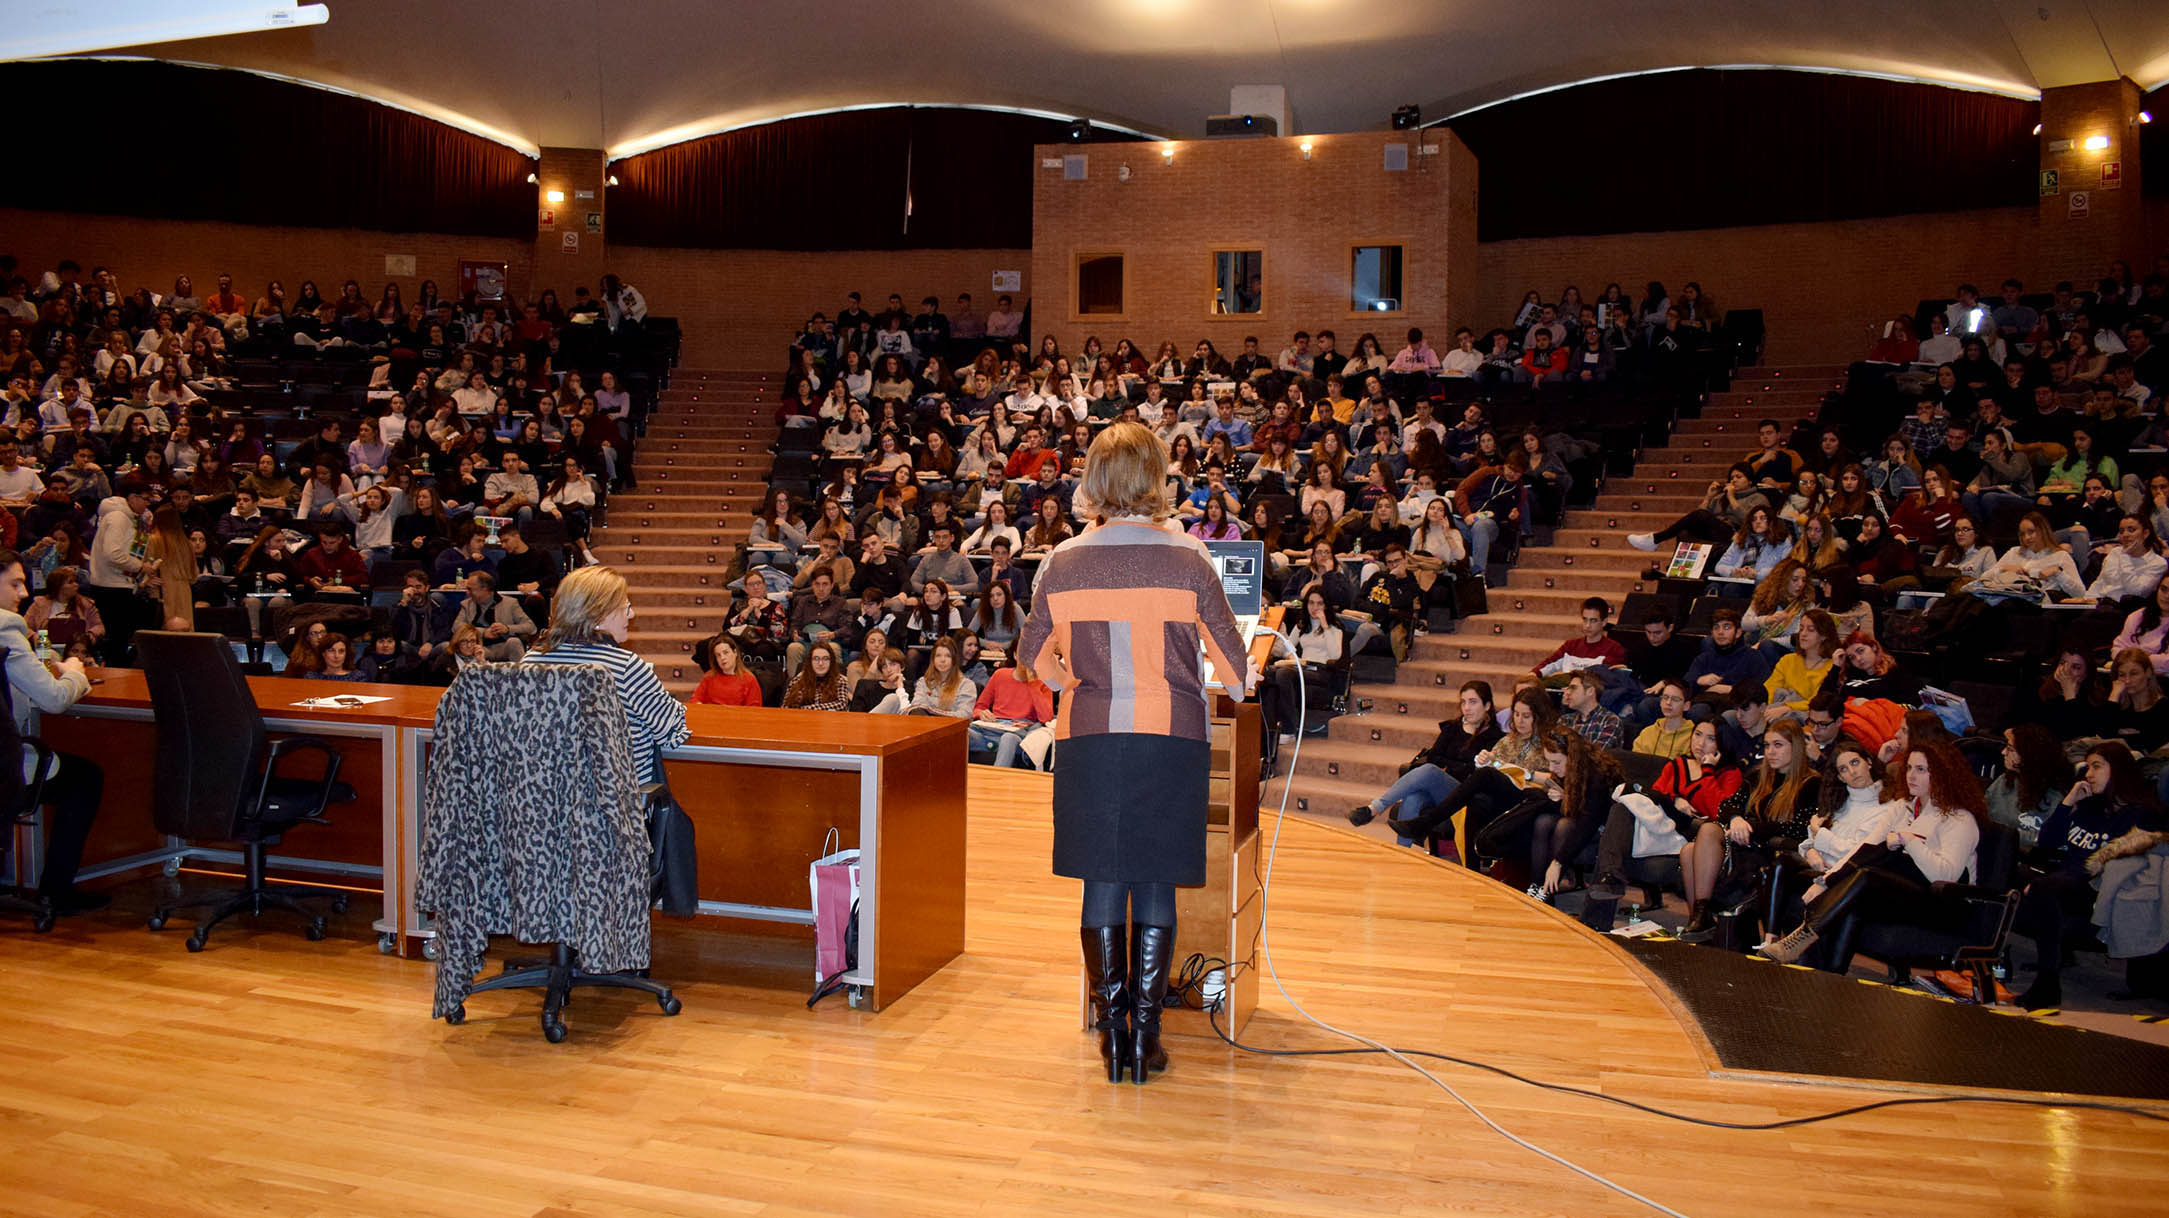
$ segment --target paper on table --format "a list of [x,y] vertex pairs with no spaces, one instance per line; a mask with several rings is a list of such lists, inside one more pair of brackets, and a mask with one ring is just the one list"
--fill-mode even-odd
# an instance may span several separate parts
[[294,707],[312,709],[351,709],[374,703],[390,701],[390,696],[362,695],[338,695],[319,698],[306,699],[290,704]]

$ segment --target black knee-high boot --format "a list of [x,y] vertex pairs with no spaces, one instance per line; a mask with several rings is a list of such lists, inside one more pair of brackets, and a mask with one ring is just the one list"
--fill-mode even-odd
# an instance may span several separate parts
[[1132,1037],[1130,1047],[1130,1066],[1133,1083],[1144,1084],[1151,1075],[1167,1069],[1168,1057],[1160,1042],[1161,1016],[1169,980],[1175,932],[1173,927],[1140,925],[1132,926],[1131,957],[1131,1003]]
[[1099,1031],[1099,1047],[1111,1082],[1120,1082],[1129,1063],[1131,1035],[1129,1021],[1127,926],[1081,927],[1080,933],[1094,1028]]

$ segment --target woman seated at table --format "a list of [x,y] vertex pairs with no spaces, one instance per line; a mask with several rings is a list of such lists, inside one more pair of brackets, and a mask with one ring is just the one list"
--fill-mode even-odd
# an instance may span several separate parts
[[1935,894],[1931,886],[1971,878],[1976,871],[1983,792],[1958,749],[1940,743],[1910,748],[1905,755],[1901,791],[1894,793],[1904,802],[1884,828],[1882,837],[1865,843],[1825,881],[1804,892],[1805,913],[1798,927],[1782,938],[1771,938],[1755,950],[1782,963],[1797,962],[1826,935],[1832,941],[1822,966],[1841,973],[1849,964],[1857,927],[1870,921],[1932,926],[1953,925],[1964,913],[1955,903]]
[[1444,833],[1451,836],[1451,817],[1457,812],[1466,812],[1461,836],[1473,845],[1483,827],[1496,816],[1519,803],[1531,788],[1540,791],[1556,784],[1541,742],[1551,730],[1557,716],[1553,701],[1542,688],[1531,685],[1514,693],[1503,738],[1473,754],[1470,776],[1423,812],[1393,818],[1389,823],[1403,841],[1422,842]]
[[2095,906],[2099,881],[2089,868],[2089,855],[2134,829],[2162,829],[2162,810],[2134,755],[2122,745],[2111,740],[2089,748],[2078,778],[2042,826],[2036,843],[2023,860],[2034,879],[2025,885],[2014,929],[2036,942],[2036,981],[2015,1000],[2029,1011],[2060,1006],[2065,926],[2088,926]]
[[94,649],[101,645],[107,631],[94,603],[81,593],[80,569],[71,565],[55,566],[45,581],[43,593],[33,599],[23,613],[27,627],[33,636],[42,631],[48,633],[48,641],[56,648],[63,649],[78,639],[88,640]]
[[627,723],[633,763],[646,783],[663,781],[662,751],[682,744],[690,737],[684,705],[665,690],[652,664],[624,646],[634,614],[626,578],[608,566],[587,566],[565,575],[551,599],[549,624],[526,653],[523,663],[594,665],[608,670]]
[[736,640],[727,633],[719,633],[710,640],[706,673],[690,698],[693,704],[743,706],[759,706],[764,703],[759,680],[746,668],[744,655]]

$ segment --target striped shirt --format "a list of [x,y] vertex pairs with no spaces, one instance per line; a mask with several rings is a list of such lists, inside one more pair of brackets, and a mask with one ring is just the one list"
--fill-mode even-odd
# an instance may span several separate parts
[[1246,681],[1248,658],[1222,585],[1200,541],[1142,520],[1110,522],[1063,543],[1047,558],[1035,588],[1033,610],[1020,636],[1019,650],[1049,685],[1064,690],[1056,726],[1057,738],[1110,733],[1158,734],[1201,740],[1209,739],[1207,701],[1198,657],[1201,640],[1215,671],[1240,691]]
[[651,663],[627,649],[606,643],[562,643],[545,652],[529,651],[524,663],[593,664],[609,670],[622,705],[626,708],[632,758],[647,783],[663,780],[659,751],[683,744],[690,736],[684,705],[671,696],[659,680]]

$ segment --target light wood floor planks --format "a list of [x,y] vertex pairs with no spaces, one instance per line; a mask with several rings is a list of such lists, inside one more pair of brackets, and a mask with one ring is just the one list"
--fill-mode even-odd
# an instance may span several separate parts
[[[973,772],[969,953],[883,1015],[804,1006],[806,947],[673,926],[659,934],[654,971],[677,985],[686,1011],[672,1021],[629,996],[583,993],[568,1012],[572,1039],[553,1048],[539,1038],[533,994],[478,996],[460,1029],[428,1021],[428,967],[378,956],[359,914],[324,944],[271,932],[221,933],[199,957],[125,913],[71,922],[44,939],[0,921],[0,1216],[226,1215],[568,1218],[578,1215],[1106,1215],[1604,1215],[1649,1212],[1497,1138],[1428,1083],[1376,1058],[1268,1059],[1179,1039],[1170,1074],[1144,1088],[1104,1083],[1091,1041],[1076,1028],[1075,885],[1051,878],[1044,779]],[[1291,819],[1281,842],[1272,916],[1282,978],[1315,1014],[1393,1043],[1486,1058],[1527,1073],[1732,1121],[1806,1115],[1888,1093],[1713,1079],[1669,1010],[1607,946],[1504,888],[1348,832]],[[1972,1105],[1907,1109],[1774,1133],[1716,1133],[1444,1066],[1441,1074],[1514,1131],[1692,1215],[2161,1214],[2169,1151],[2162,1127],[2124,1115]],[[1247,1039],[1269,1047],[1339,1047],[1298,1020],[1268,983]]]

